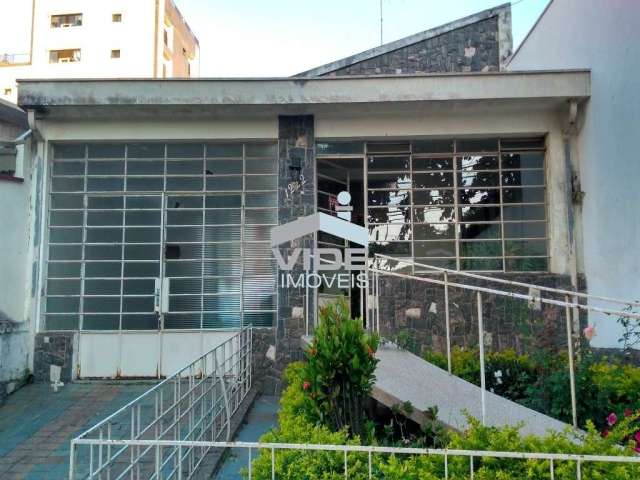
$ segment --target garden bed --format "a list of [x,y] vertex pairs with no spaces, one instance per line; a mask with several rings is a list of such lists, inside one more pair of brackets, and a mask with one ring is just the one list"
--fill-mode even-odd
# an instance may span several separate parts
[[[411,404],[400,404],[387,411],[376,406],[369,397],[374,380],[378,338],[364,333],[361,321],[349,319],[347,303],[339,302],[323,308],[313,342],[307,349],[305,362],[291,364],[285,373],[288,386],[282,396],[278,427],[263,436],[261,442],[290,444],[369,445],[404,447],[428,447],[478,451],[521,452],[538,452],[586,455],[633,456],[640,447],[639,415],[635,412],[633,391],[636,372],[623,365],[605,363],[584,355],[577,364],[584,402],[581,419],[604,416],[605,431],[599,431],[591,420],[584,422],[586,434],[578,439],[571,431],[540,436],[521,436],[518,427],[495,428],[482,426],[477,419],[469,419],[470,427],[464,432],[446,431],[437,420],[437,411],[424,412],[430,420],[421,426],[407,420],[413,408]],[[491,355],[487,363],[495,381],[489,384],[496,392],[520,401],[547,400],[548,409],[556,408],[560,417],[571,413],[557,397],[568,392],[568,378],[560,356],[551,356],[544,361],[515,355],[512,351]],[[288,479],[345,478],[345,461],[348,465],[348,478],[369,478],[367,453],[350,453],[347,461],[341,452],[297,450],[292,449],[273,452],[275,476]],[[472,467],[477,479],[551,479],[549,460],[477,458],[471,468],[468,458],[450,457],[447,465],[448,479],[468,479]],[[428,455],[401,456],[375,453],[372,460],[372,478],[437,480],[445,477],[445,461],[442,456]],[[619,480],[640,478],[640,464],[584,463],[581,471],[583,479]],[[479,367],[474,364],[475,352],[455,351],[454,369],[460,376],[479,379]],[[254,479],[272,478],[272,452],[264,451],[252,462]],[[555,479],[575,479],[578,474],[576,461],[558,461],[554,466]],[[619,415],[608,407],[624,408]],[[432,362],[441,362],[442,358],[430,356]],[[533,394],[536,387],[548,393]],[[593,392],[599,392],[600,398],[592,398]]]

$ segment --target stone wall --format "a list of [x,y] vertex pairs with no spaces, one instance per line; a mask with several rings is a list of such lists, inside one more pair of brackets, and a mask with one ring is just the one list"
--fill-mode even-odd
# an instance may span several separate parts
[[498,71],[504,59],[501,58],[500,35],[500,23],[498,15],[492,17],[392,51],[336,70],[327,74],[332,76],[387,74],[427,73],[460,72]]
[[73,367],[74,361],[74,349],[76,345],[76,336],[75,332],[47,332],[43,333],[38,333],[35,337],[34,360],[34,379],[38,382],[50,382],[50,368],[52,364],[61,367],[61,381],[68,384],[74,377]]
[[286,331],[276,339],[275,328],[253,328],[253,350],[252,371],[253,385],[258,387],[261,393],[268,395],[279,395],[286,386],[283,377],[284,370],[290,363],[304,359],[301,344],[301,333],[297,331]]
[[[315,193],[314,117],[310,115],[279,116],[279,204],[278,223],[283,224],[315,213]],[[287,364],[302,358],[300,340],[305,330],[301,314],[305,307],[305,288],[278,288],[278,320],[274,329],[254,329],[254,381],[261,381],[263,391],[270,394],[277,393],[282,389],[282,373]],[[290,250],[296,247],[309,248],[313,247],[313,235],[308,235],[280,247],[283,256],[288,256]],[[296,276],[303,271],[300,261],[291,273]],[[274,350],[266,355],[270,345]]]
[[[446,354],[446,319],[443,286],[414,280],[380,276],[380,327],[382,335],[419,354],[428,349]],[[529,305],[527,301],[486,293],[482,293],[482,307],[485,337],[485,346],[488,352],[512,348],[521,353],[526,353],[538,348],[562,349],[566,343],[565,307],[545,305]],[[477,348],[479,335],[476,292],[449,287],[449,301],[451,345],[466,348]],[[569,276],[550,274],[502,274],[501,278],[555,288],[572,289]],[[489,288],[498,288],[496,284],[481,280],[472,280],[450,275],[450,282],[470,283]],[[514,292],[528,294],[528,289],[518,288],[507,288]],[[544,298],[559,298],[544,294]],[[579,330],[579,325],[574,325],[574,332]],[[587,320],[581,317],[581,322]]]

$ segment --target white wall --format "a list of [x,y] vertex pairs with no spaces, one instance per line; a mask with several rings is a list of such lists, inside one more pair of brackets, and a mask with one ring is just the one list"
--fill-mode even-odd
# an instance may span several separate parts
[[[155,0],[112,0],[104,1],[90,0],[37,0],[35,14],[33,56],[31,65],[0,68],[0,97],[15,103],[17,96],[16,79],[41,78],[107,78],[120,77],[127,78],[144,77],[149,78],[153,77],[155,29]],[[53,50],[81,48],[81,61],[76,63],[53,64],[49,63],[49,51]],[[83,26],[62,28],[50,28],[50,15],[83,13]],[[112,23],[112,13],[122,13],[122,23]],[[110,52],[115,49],[121,49],[121,58],[112,60]],[[159,4],[160,21],[163,17],[163,2]],[[4,88],[12,88],[12,95],[4,95]]]
[[25,174],[24,182],[0,181],[0,309],[11,320],[18,323],[9,334],[0,332],[0,383],[21,378],[26,368],[30,368],[32,362],[33,326],[30,305],[31,300],[30,271],[31,260],[30,231],[32,223],[30,201],[32,185],[31,166],[29,145],[19,147],[19,155],[23,155]]
[[29,200],[31,185],[31,179],[29,174],[30,162],[26,154],[25,178],[23,183],[4,181],[0,181],[0,249],[0,272],[2,283],[0,290],[0,309],[13,321],[22,322],[26,320],[25,311],[28,253],[29,249],[28,245],[30,222],[29,216],[30,212]]
[[[571,68],[592,68],[592,94],[584,113],[584,123],[575,141],[573,155],[578,159],[582,190],[586,193],[582,208],[583,237],[581,249],[589,293],[628,299],[640,300],[640,174],[640,55],[637,48],[640,35],[640,3],[636,0],[554,0],[508,67],[512,70]],[[595,346],[615,346],[621,332],[614,319],[592,316],[598,334],[592,342]]]

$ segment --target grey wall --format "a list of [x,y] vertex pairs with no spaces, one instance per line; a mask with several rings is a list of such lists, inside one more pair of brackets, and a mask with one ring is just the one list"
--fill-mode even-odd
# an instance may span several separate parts
[[443,34],[378,56],[335,71],[328,74],[337,76],[354,75],[417,73],[467,72],[474,71],[495,71],[500,70],[499,17],[495,16],[454,30]]
[[[443,286],[416,280],[379,276],[380,297],[380,331],[385,338],[393,339],[403,347],[420,354],[426,350],[446,353],[446,323],[445,294]],[[482,306],[486,352],[513,349],[521,354],[529,353],[538,348],[556,349],[566,344],[565,308],[551,305],[530,305],[525,301],[486,293],[482,293]],[[449,287],[449,308],[451,345],[467,349],[478,347],[477,292]],[[571,289],[571,278],[567,275],[532,273],[492,274],[493,276],[515,281],[562,289]],[[449,281],[509,291],[522,294],[530,294],[527,288],[515,288],[490,282],[451,275]],[[560,298],[544,294],[545,298]],[[584,291],[584,283],[579,287]],[[574,333],[579,329],[574,327]]]
[[[640,103],[640,90],[637,85],[640,74],[640,56],[636,48],[640,26],[640,2],[625,0],[554,0],[508,66],[511,70],[592,68],[591,98],[585,107],[582,127],[572,146],[572,153],[578,164],[581,187],[585,194],[581,210],[582,240],[578,246],[590,293],[632,300],[640,300],[640,214],[638,209],[640,204],[640,162],[638,150]],[[613,318],[591,315],[589,320],[595,323],[597,334],[591,344],[600,347],[616,346],[621,332]]]
[[[278,122],[279,154],[279,174],[278,223],[283,224],[314,213],[316,196],[315,185],[315,157],[314,152],[315,136],[314,131],[315,124],[313,115],[279,116]],[[301,358],[300,336],[304,334],[304,320],[296,313],[302,313],[305,303],[305,288],[283,288],[278,286],[278,303],[277,326],[272,332],[268,330],[256,331],[256,340],[253,357],[257,359],[256,368],[260,374],[255,376],[264,382],[263,391],[274,394],[283,387],[280,381],[282,370],[286,364]],[[313,237],[309,235],[281,247],[282,252],[286,257],[288,248],[298,247],[311,248],[313,244]],[[270,345],[275,347],[275,357],[270,359],[265,356]],[[302,271],[302,264],[298,262],[291,274],[296,275]]]

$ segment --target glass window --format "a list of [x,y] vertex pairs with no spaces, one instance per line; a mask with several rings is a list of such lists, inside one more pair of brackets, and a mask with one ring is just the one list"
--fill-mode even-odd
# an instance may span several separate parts
[[472,270],[520,271],[547,270],[547,258],[544,150],[545,138],[502,138],[490,138],[417,140],[412,142],[375,142],[366,144],[368,173],[367,182],[367,202],[370,241],[376,244],[375,252],[404,256],[413,256],[427,264]]
[[51,15],[51,28],[66,28],[71,27],[82,26],[82,17],[83,17],[81,13],[76,13],[72,14],[65,14]]
[[[270,230],[278,221],[277,142],[236,143],[154,142],[110,143],[54,144],[50,199],[46,323],[47,328],[100,330],[135,329],[157,329],[158,321],[153,311],[155,282],[162,272],[170,279],[170,308],[164,328],[211,328],[239,326],[243,309],[246,321],[264,321],[275,316],[276,303],[273,298],[276,270],[271,255]],[[251,290],[243,291],[242,280],[250,277]]]

